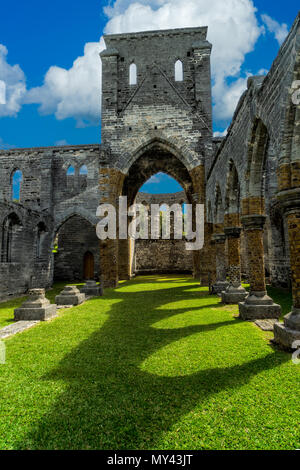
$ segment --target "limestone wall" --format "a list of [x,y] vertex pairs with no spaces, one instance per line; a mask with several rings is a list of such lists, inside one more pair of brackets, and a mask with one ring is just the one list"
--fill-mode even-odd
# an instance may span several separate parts
[[[276,196],[279,189],[277,175],[282,160],[285,156],[288,147],[292,142],[292,135],[288,134],[291,103],[291,93],[293,81],[297,75],[297,63],[300,51],[300,18],[299,14],[290,33],[280,50],[269,72],[266,77],[251,77],[248,81],[248,87],[241,98],[226,137],[217,148],[213,162],[207,175],[206,193],[207,207],[211,207],[214,215],[217,202],[217,188],[220,188],[223,212],[230,211],[228,204],[228,198],[230,181],[229,177],[230,167],[234,166],[237,171],[239,183],[239,209],[242,213],[242,202],[252,198],[252,210],[256,210],[258,215],[262,209],[254,206],[255,198],[265,206],[265,212],[267,216],[265,243],[266,262],[272,284],[288,286],[290,277],[289,262],[289,253],[286,223],[279,208]],[[265,140],[257,141],[259,125],[265,129]],[[255,171],[252,157],[255,153],[257,162]],[[265,155],[263,149],[258,146],[265,146]]]
[[[87,145],[29,149],[17,149],[5,151],[0,151],[0,235],[1,251],[0,274],[0,298],[24,292],[31,287],[49,287],[52,283],[53,278],[54,258],[53,250],[55,238],[58,232],[73,215],[82,216],[80,251],[77,244],[73,242],[73,254],[70,259],[76,260],[77,251],[82,256],[81,250],[89,244],[91,236],[84,229],[86,223],[92,230],[95,239],[96,211],[99,204],[99,191],[98,187],[100,150],[99,145]],[[14,201],[12,197],[12,175],[15,170],[20,170],[23,176],[21,184],[20,201]],[[66,268],[63,275],[63,263],[60,263],[58,278],[72,279],[74,272],[80,277],[82,273],[82,267],[75,269]],[[99,253],[97,253],[96,243],[94,239],[91,249],[95,253],[96,263],[96,268],[99,272]],[[5,227],[8,219],[13,221],[13,229],[9,228],[9,243]],[[84,164],[87,168],[87,175],[80,175],[80,169]],[[68,176],[67,171],[70,166],[74,167],[75,175]],[[8,243],[11,254],[7,259],[7,251]],[[69,249],[72,242],[72,235],[69,242]]]
[[[151,272],[167,273],[186,272],[191,273],[193,270],[193,263],[192,252],[186,250],[185,240],[174,240],[172,233],[172,215],[171,218],[171,240],[136,240],[135,245],[135,269],[136,273]],[[184,192],[177,192],[179,193],[153,195],[139,192],[136,201],[138,203],[143,203],[149,210],[151,204],[157,204],[161,205],[166,204],[171,207],[174,204],[183,204],[188,202]],[[151,217],[149,217],[149,228],[151,224]]]

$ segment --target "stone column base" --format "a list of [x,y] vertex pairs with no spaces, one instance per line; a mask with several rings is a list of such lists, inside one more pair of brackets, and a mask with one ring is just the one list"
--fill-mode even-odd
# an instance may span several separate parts
[[292,330],[288,328],[282,323],[275,323],[274,328],[274,342],[288,349],[295,349],[297,348],[293,348],[293,343],[296,341],[300,341],[300,331],[298,330]]
[[27,300],[22,304],[22,306],[14,311],[14,321],[46,321],[56,316],[57,306],[54,304],[50,304],[49,300],[45,296],[45,289],[33,289],[29,291],[29,296]]
[[244,301],[247,296],[248,296],[248,292],[241,286],[237,287],[229,286],[226,291],[223,291],[221,295],[222,301],[223,303],[228,304],[237,304],[240,302]]
[[220,294],[225,291],[226,291],[227,287],[228,289],[229,283],[225,281],[223,282],[219,281],[214,284],[212,288],[212,293],[215,294]]
[[101,286],[102,285],[97,284],[96,281],[87,281],[85,285],[81,288],[80,292],[86,295],[87,296],[96,297],[103,296],[103,290]]
[[253,292],[246,298],[245,302],[239,303],[240,318],[244,320],[248,320],[252,321],[260,319],[279,319],[281,314],[281,309],[280,305],[275,304],[271,298],[264,292]]
[[53,304],[47,307],[41,308],[20,308],[15,310],[14,313],[14,320],[17,321],[46,321],[56,316],[57,306]]
[[293,343],[296,341],[300,341],[300,309],[294,308],[292,312],[284,317],[284,323],[276,323],[274,326],[274,342],[286,348],[293,349]]
[[85,300],[85,294],[80,292],[76,286],[66,286],[64,290],[62,291],[60,295],[56,296],[55,299],[56,304],[61,305],[70,305],[75,306],[80,304],[84,302]]

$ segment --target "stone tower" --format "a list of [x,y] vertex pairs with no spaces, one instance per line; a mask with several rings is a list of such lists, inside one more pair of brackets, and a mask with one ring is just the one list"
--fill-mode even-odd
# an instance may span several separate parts
[[[210,64],[211,44],[206,40],[207,28],[187,28],[181,29],[104,36],[107,50],[101,53],[103,69],[102,100],[102,142],[111,148],[113,160],[122,171],[128,171],[130,164],[130,158],[138,146],[154,138],[155,136],[178,141],[179,148],[184,144],[189,150],[189,168],[197,165],[202,158],[206,143],[210,141],[212,134],[212,116]],[[136,68],[136,81],[130,84],[130,67]],[[176,81],[175,68],[178,67],[179,74],[182,63],[182,80]]]
[[[155,31],[105,36],[106,50],[101,53],[102,67],[102,142],[106,152],[100,171],[100,186],[101,200],[114,203],[118,194],[128,195],[129,203],[133,202],[141,186],[154,174],[160,171],[164,172],[175,178],[182,186],[190,202],[205,202],[205,163],[211,159],[212,137],[212,109],[210,59],[212,46],[207,40],[207,27]],[[101,256],[104,274],[109,284],[113,283],[118,277],[127,278],[129,274],[127,262],[123,270],[119,266],[131,256],[123,254],[128,248],[113,247],[107,242]],[[116,264],[113,268],[110,262],[113,252]]]

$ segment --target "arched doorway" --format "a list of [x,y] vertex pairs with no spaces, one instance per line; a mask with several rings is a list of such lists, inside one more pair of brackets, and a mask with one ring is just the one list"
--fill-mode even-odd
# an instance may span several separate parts
[[[170,206],[174,203],[181,204],[183,198],[184,203],[192,204],[194,201],[194,187],[191,173],[183,162],[179,155],[175,155],[167,146],[158,141],[154,141],[139,152],[139,156],[135,160],[130,167],[124,180],[122,191],[122,195],[127,196],[128,208],[135,202],[142,202],[144,199],[143,195],[140,200],[138,195],[148,181],[160,175],[173,180],[178,190],[182,193],[178,200],[173,201],[170,193],[166,198],[162,193],[160,198],[148,202],[155,203],[162,207],[166,204]],[[157,246],[161,245],[163,255],[157,256],[156,262],[150,263],[150,257],[157,255],[157,249],[149,249],[149,245],[154,244],[153,240],[147,240],[148,249],[147,252],[151,252],[145,264],[145,260],[141,263],[140,272],[174,272],[174,266],[178,265],[178,271],[192,271],[196,272],[198,261],[195,257],[196,252],[190,252],[187,258],[191,259],[191,266],[186,269],[179,269],[184,263],[178,260],[177,253],[174,247],[174,239],[170,241],[159,241],[155,242]],[[130,240],[119,240],[118,251],[119,279],[125,279],[132,275],[134,270],[131,265],[133,245]],[[162,256],[169,259],[173,258],[173,262],[164,264]],[[183,239],[181,244],[186,245]],[[139,241],[136,245],[143,244]],[[182,250],[179,250],[182,257]]]
[[94,255],[90,252],[89,251],[85,253],[84,258],[84,268],[83,266],[84,278],[85,280],[89,280],[94,278]]
[[[148,228],[146,236],[142,236],[132,242],[134,249],[134,269],[136,274],[192,274],[193,270],[193,259],[192,252],[186,250],[186,240],[184,236],[184,206],[188,203],[185,192],[178,182],[173,178],[163,172],[159,172],[151,177],[140,189],[136,196],[135,203],[143,205],[147,212],[147,224]],[[159,205],[159,239],[151,239],[151,226],[155,223],[152,219],[151,209],[152,205]],[[182,238],[176,238],[175,233],[175,220],[178,216],[178,212],[176,218],[173,210],[177,211],[181,208],[181,222]]]
[[95,226],[89,221],[79,214],[73,214],[61,224],[54,238],[55,239],[53,252],[54,260],[54,281],[66,281],[70,282],[77,281],[83,281],[87,279],[93,279],[95,275],[99,275],[100,269],[100,258],[97,256],[99,251],[99,239],[97,238]]
[[[155,138],[136,151],[127,161],[127,165],[122,164],[120,169],[110,168],[104,168],[99,180],[100,196],[108,203],[115,207],[118,202],[120,196],[127,197],[128,210],[133,203],[140,189],[147,180],[158,173],[164,173],[177,181],[184,191],[190,210],[194,209],[191,226],[194,232],[196,228],[195,220],[196,208],[201,212],[205,203],[205,173],[203,164],[195,165],[196,161],[188,158],[172,145]],[[116,287],[119,280],[130,279],[132,275],[131,268],[131,253],[130,240],[126,228],[122,227],[122,237],[108,238],[100,241],[101,269],[105,286]],[[191,242],[188,248],[192,251],[193,259],[193,273],[195,278],[201,278],[201,282],[207,282],[209,261],[205,244],[209,238],[205,216],[198,215],[198,219],[203,217],[204,241],[204,248],[191,247]],[[123,207],[120,214],[116,213],[118,221],[119,216],[123,217],[126,212]],[[127,222],[129,228],[132,215],[128,215]],[[196,236],[190,240],[196,241]],[[122,205],[125,202],[123,198]]]

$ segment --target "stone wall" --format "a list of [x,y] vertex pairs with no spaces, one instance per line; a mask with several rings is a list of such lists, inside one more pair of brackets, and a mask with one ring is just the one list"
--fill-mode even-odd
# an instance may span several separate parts
[[[8,297],[11,295],[22,294],[30,288],[38,287],[42,285],[45,287],[50,287],[52,283],[51,242],[50,228],[52,224],[52,219],[49,215],[40,213],[36,211],[28,209],[21,205],[10,202],[5,203],[0,200],[0,215],[1,219],[0,234],[1,251],[0,264],[0,299]],[[39,226],[43,229],[39,235]]]
[[100,273],[99,240],[96,235],[96,228],[81,216],[74,215],[63,224],[58,233],[57,240],[57,251],[54,255],[54,280],[79,281],[85,280],[85,270],[84,266],[86,257],[88,253],[92,255],[94,263],[94,277],[98,278]]
[[[136,240],[135,245],[135,269],[136,273],[192,273],[193,269],[193,259],[192,252],[186,250],[185,240],[174,240],[174,232],[172,224],[172,213],[171,216],[171,240]],[[152,195],[144,193],[138,193],[136,200],[137,203],[141,203],[150,210],[151,204],[158,204],[162,206],[166,204],[171,207],[174,204],[182,205],[188,202],[184,192],[177,193]],[[151,225],[151,217],[149,217],[149,229]]]
[[[0,233],[1,249],[0,272],[0,297],[22,293],[32,287],[50,287],[54,275],[60,279],[83,278],[83,256],[88,250],[94,257],[96,275],[102,270],[106,285],[116,285],[119,278],[128,279],[132,272],[133,244],[111,239],[100,244],[100,259],[94,230],[97,223],[96,210],[100,202],[116,203],[119,195],[127,195],[131,204],[145,181],[159,170],[168,173],[180,183],[188,203],[206,203],[205,244],[203,250],[189,254],[183,251],[183,242],[137,242],[137,268],[157,269],[153,258],[161,259],[163,267],[184,270],[193,263],[194,274],[205,282],[214,279],[216,268],[216,249],[212,240],[214,227],[232,228],[233,222],[240,227],[250,221],[258,234],[247,238],[262,252],[264,243],[265,262],[261,259],[273,285],[289,286],[292,270],[295,296],[299,297],[297,256],[291,261],[289,241],[293,236],[289,197],[283,206],[281,193],[298,190],[300,181],[299,144],[299,109],[291,101],[292,83],[300,79],[300,18],[299,14],[267,76],[249,78],[247,89],[240,100],[226,138],[213,138],[210,65],[211,45],[206,39],[207,28],[193,28],[105,36],[107,49],[101,53],[103,73],[102,122],[102,145],[67,146],[0,151]],[[23,172],[19,201],[12,199],[12,176],[16,170]],[[242,232],[240,242],[242,271],[247,278],[249,271],[245,236]],[[175,81],[175,63],[179,59],[183,66],[183,81]],[[129,68],[134,63],[137,68],[137,84],[129,84]],[[264,230],[254,224],[256,216],[266,221]],[[53,246],[58,234],[59,249],[54,263]],[[70,167],[74,167],[74,175],[66,174]],[[85,164],[88,174],[79,173]],[[229,255],[228,240],[223,250]],[[292,249],[296,254],[298,247],[293,242]]]
[[[97,222],[96,211],[99,204],[99,190],[98,186],[100,157],[99,145],[87,145],[29,149],[17,149],[6,151],[0,151],[0,226],[1,255],[0,272],[0,298],[25,292],[28,288],[52,286],[53,278],[54,260],[53,247],[56,236],[63,224],[74,215],[81,216],[84,220],[81,228],[90,223],[94,228]],[[15,170],[20,170],[22,174],[20,201],[14,201],[12,196],[12,176]],[[95,259],[100,260],[94,240],[92,250],[95,254]],[[72,176],[67,176],[67,170],[71,165],[76,173]],[[61,268],[59,276],[68,279],[70,272],[69,267],[63,276]],[[87,168],[87,175],[80,175],[80,169],[84,164]],[[76,252],[79,247],[74,244],[73,251],[73,259],[76,259]],[[7,245],[12,256],[7,258]],[[99,260],[96,266],[99,271]],[[82,232],[81,237],[87,237]],[[95,236],[95,227],[92,232]],[[81,270],[76,268],[76,273]],[[8,230],[11,234],[7,235]]]
[[[290,281],[289,254],[287,231],[287,225],[277,200],[277,194],[279,190],[277,175],[293,132],[289,127],[292,85],[298,73],[295,73],[300,49],[300,19],[299,14],[290,33],[280,50],[267,76],[249,78],[248,87],[241,98],[228,131],[227,137],[215,146],[215,155],[211,166],[207,174],[206,197],[207,203],[213,210],[216,206],[217,187],[220,188],[223,212],[230,211],[229,191],[230,187],[230,168],[234,166],[238,175],[238,195],[239,211],[242,212],[242,203],[250,205],[250,212],[260,214],[264,212],[267,217],[265,241],[266,265],[270,274],[272,284],[288,287]],[[262,201],[263,207],[257,207],[255,202],[257,198]]]
[[[160,140],[176,148],[181,150],[179,158],[184,161],[189,170],[205,162],[205,153],[212,155],[212,120],[210,63],[211,45],[206,39],[207,27],[113,35],[105,35],[106,50],[101,53],[102,63],[102,142],[110,148],[110,164],[126,174],[134,162],[140,150],[154,140]],[[175,81],[175,63],[179,58],[183,65],[183,81]],[[133,62],[137,67],[137,84],[129,85],[129,69]]]

